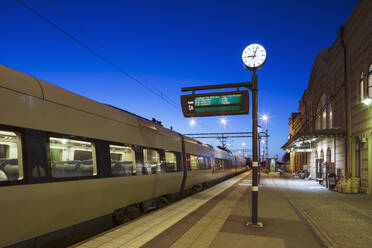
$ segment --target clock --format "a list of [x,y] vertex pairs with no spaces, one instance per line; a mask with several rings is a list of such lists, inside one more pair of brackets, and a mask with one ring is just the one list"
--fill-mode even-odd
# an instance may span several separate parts
[[262,45],[258,44],[249,44],[244,50],[242,54],[242,59],[243,63],[246,68],[246,69],[254,71],[258,70],[263,67],[264,64],[266,60],[266,51],[264,47]]

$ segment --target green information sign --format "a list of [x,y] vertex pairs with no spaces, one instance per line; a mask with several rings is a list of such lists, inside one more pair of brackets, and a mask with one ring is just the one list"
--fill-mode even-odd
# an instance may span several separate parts
[[216,96],[215,96],[195,97],[195,106],[197,107],[202,106],[221,105],[241,104],[243,100],[243,98],[242,94],[233,94],[235,95]]
[[230,115],[249,114],[249,98],[248,91],[236,91],[234,92],[223,92],[213,93],[199,94],[185,95],[181,96],[181,103],[183,112],[185,117],[211,116],[226,115]]

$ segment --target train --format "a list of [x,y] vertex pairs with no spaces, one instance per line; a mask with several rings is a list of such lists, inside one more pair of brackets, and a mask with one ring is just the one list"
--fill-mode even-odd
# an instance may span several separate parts
[[0,65],[0,102],[2,107],[0,113],[0,210],[1,214],[0,237],[0,247],[66,247],[121,223],[128,213],[128,209],[137,207],[146,212],[160,201],[172,201],[231,177],[246,170],[245,159],[234,155],[229,151],[197,141],[165,127],[159,121],[147,119],[121,109],[95,101],[34,77]]

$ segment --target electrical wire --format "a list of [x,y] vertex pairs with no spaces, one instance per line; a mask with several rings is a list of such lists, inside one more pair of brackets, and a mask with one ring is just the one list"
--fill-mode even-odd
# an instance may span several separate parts
[[56,29],[64,34],[72,40],[74,41],[86,49],[94,55],[113,67],[120,72],[125,75],[129,78],[138,83],[143,87],[148,90],[154,94],[158,96],[166,102],[173,107],[178,110],[180,110],[180,108],[176,105],[164,97],[164,93],[163,95],[162,92],[159,93],[154,90],[144,83],[131,75],[113,62],[104,56],[99,53],[95,50],[87,45],[77,38],[75,37],[47,18],[39,13],[34,9],[22,1],[20,0],[16,0],[17,2],[25,8],[29,10]]
[[[16,0],[18,3],[36,15],[44,21],[52,26],[56,29],[64,34],[82,47],[86,49],[94,55],[102,60],[129,78],[138,83],[143,87],[154,94],[162,99],[174,108],[181,112],[182,112],[178,104],[171,100],[169,97],[165,98],[163,92],[157,89],[155,90],[140,80],[136,78],[123,69],[118,65],[113,62],[103,55],[102,55],[92,48],[74,36],[46,17],[42,15],[34,9],[21,0]],[[60,10],[54,5],[49,2],[50,1],[45,0],[46,3],[53,8],[62,16],[75,26],[83,33],[98,44],[102,48],[116,58],[119,58],[120,61],[129,68],[131,68],[124,61],[109,49],[105,46],[97,39],[70,18]],[[198,123],[209,131],[210,127],[209,127],[200,122]],[[139,74],[135,70],[131,69],[132,72]]]
[[86,35],[89,38],[96,43],[104,50],[112,56],[118,60],[133,73],[142,78],[143,82],[144,81],[153,87],[162,97],[166,98],[175,105],[178,106],[178,104],[165,94],[153,84],[134,69],[119,56],[117,54],[107,47],[84,28],[73,20],[66,14],[60,9],[48,0],[44,0],[44,2],[56,11],[64,18],[73,25],[82,33]]

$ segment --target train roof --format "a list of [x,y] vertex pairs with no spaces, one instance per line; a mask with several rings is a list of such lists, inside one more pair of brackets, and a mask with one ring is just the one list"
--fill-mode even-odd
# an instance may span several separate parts
[[[179,135],[179,133],[165,127],[158,121],[153,121],[120,108],[107,104],[101,103],[70,91],[45,81],[2,65],[0,65],[0,87],[15,91],[22,94],[38,98],[42,100],[55,103],[81,111],[116,121],[123,122],[136,126],[141,125],[149,127],[156,127],[156,129],[160,129],[168,133],[168,134]],[[184,136],[186,141],[207,147],[212,148],[212,146],[186,136]],[[137,123],[139,119],[139,124]]]

